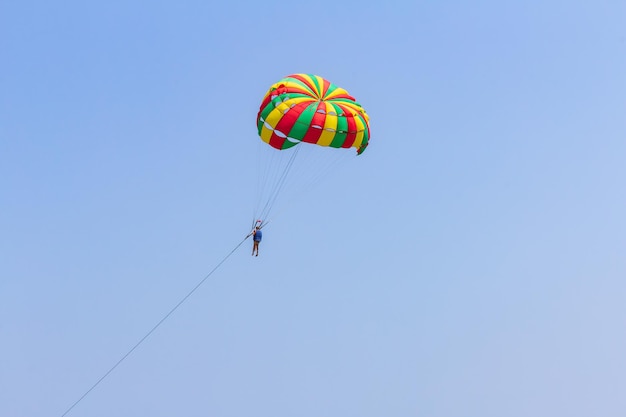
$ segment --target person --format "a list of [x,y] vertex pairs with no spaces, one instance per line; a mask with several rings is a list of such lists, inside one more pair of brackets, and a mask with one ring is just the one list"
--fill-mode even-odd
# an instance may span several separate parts
[[253,237],[253,243],[252,256],[253,254],[254,256],[256,251],[256,256],[258,256],[259,244],[261,242],[262,238],[262,232],[260,226],[261,225],[256,225],[255,228],[252,233]]

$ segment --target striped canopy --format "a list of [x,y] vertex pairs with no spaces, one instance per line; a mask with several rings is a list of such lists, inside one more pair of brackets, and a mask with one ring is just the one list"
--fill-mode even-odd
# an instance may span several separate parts
[[261,104],[257,119],[258,133],[262,140],[277,149],[281,150],[289,148],[302,142],[337,148],[357,148],[357,154],[361,154],[368,145],[369,137],[369,117],[359,103],[343,89],[316,75],[304,74],[293,74],[282,79],[270,87]]

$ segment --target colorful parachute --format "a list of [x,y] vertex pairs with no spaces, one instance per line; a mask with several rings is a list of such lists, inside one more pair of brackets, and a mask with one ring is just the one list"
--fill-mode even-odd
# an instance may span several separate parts
[[262,140],[277,149],[281,150],[289,148],[303,142],[337,148],[357,148],[357,154],[361,154],[369,143],[369,118],[366,112],[345,89],[341,88],[318,76],[307,74],[295,74],[286,77],[271,86],[263,100],[257,118],[258,133]]

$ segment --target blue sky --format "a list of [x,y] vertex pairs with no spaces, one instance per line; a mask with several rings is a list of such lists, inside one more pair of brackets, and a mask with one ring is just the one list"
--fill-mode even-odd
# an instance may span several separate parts
[[626,307],[626,217],[626,7],[622,1],[410,2],[388,5],[322,1],[316,3],[163,1],[159,2],[115,1],[104,3],[23,1],[0,4],[0,416],[60,416],[235,247],[248,231],[256,186],[256,112],[267,87],[288,73],[316,73],[349,90],[371,117],[371,145],[363,155],[350,160],[282,210],[266,228],[259,258],[251,258],[247,241],[179,309],[67,416],[348,416],[509,417],[538,415],[623,416],[626,409]]

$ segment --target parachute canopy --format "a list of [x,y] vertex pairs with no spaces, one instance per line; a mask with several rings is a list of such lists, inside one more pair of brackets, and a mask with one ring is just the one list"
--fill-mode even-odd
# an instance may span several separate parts
[[286,77],[272,85],[267,92],[261,104],[257,118],[258,133],[262,140],[274,148],[281,150],[292,147],[302,142],[337,148],[357,148],[357,154],[361,154],[367,147],[370,135],[369,117],[365,111],[345,89],[338,87],[321,77],[308,74],[294,74]]

